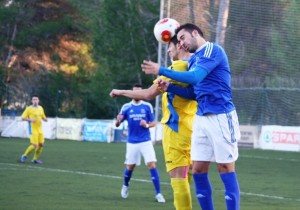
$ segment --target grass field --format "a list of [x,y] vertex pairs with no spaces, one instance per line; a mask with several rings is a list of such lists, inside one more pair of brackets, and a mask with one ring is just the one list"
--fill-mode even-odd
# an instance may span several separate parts
[[[125,150],[125,143],[102,143],[82,142],[63,140],[47,140],[41,159],[45,162],[41,165],[34,165],[29,162],[25,164],[16,163],[19,157],[28,145],[28,139],[14,139],[0,138],[0,210],[151,210],[170,210],[174,209],[172,201],[173,197],[169,178],[164,168],[162,145],[155,145],[158,161],[158,166],[160,174],[162,192],[167,200],[166,204],[156,203],[154,199],[154,190],[150,178],[149,172],[143,164],[135,170],[130,187],[130,196],[126,199],[122,199],[119,194],[123,181],[122,175],[124,167],[123,163]],[[241,191],[241,210],[300,210],[300,153],[291,152],[268,151],[249,149],[240,149],[240,157],[237,163],[237,170]],[[215,210],[224,210],[223,187],[214,163],[210,169],[210,176],[214,192]],[[200,209],[196,200],[193,186],[191,186],[193,202],[193,209]]]

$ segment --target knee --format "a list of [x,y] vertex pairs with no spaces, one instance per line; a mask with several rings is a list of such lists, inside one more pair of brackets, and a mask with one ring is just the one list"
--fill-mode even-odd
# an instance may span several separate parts
[[148,169],[152,169],[157,167],[156,166],[155,162],[149,162],[151,163],[147,163]]
[[218,172],[221,173],[225,173],[234,172],[235,170],[234,163],[219,163],[217,164]]
[[127,170],[132,171],[134,170],[135,166],[136,165],[127,165]]
[[210,162],[206,162],[202,161],[204,162],[198,161],[194,161],[193,163],[192,172],[193,174],[208,173],[208,171],[210,166]]

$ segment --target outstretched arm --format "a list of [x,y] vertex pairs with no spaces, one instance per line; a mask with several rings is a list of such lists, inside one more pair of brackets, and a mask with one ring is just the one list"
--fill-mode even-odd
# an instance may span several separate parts
[[141,100],[151,100],[155,98],[156,96],[161,94],[161,92],[157,89],[155,85],[153,83],[153,85],[148,88],[149,89],[133,90],[125,90],[113,89],[110,93],[110,95],[113,99],[115,97],[122,96],[134,99]]
[[151,61],[144,61],[142,65],[141,64],[142,69],[146,74],[161,75],[162,75],[177,81],[190,84],[195,85],[200,82],[207,76],[208,72],[205,70],[197,66],[189,71],[185,72],[173,70],[163,67],[158,64]]

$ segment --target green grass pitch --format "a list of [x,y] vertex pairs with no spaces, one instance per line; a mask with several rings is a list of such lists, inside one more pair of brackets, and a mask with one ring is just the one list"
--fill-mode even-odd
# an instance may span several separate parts
[[[47,140],[41,157],[43,165],[34,165],[29,161],[24,164],[17,163],[17,160],[29,144],[27,139],[0,138],[0,210],[153,210],[173,210],[173,196],[169,177],[165,170],[162,147],[160,144],[155,145],[158,161],[158,165],[161,181],[161,188],[167,202],[163,204],[154,202],[154,189],[150,179],[149,172],[144,164],[136,168],[131,181],[129,197],[125,199],[121,198],[120,194],[123,178],[125,143],[106,143],[84,142],[65,140]],[[268,151],[262,150],[241,148],[239,158],[237,162],[237,170],[241,191],[241,210],[300,210],[300,152],[292,152]],[[212,183],[214,200],[216,210],[225,210],[224,191],[215,164],[211,164],[209,175]],[[193,209],[200,209],[195,196],[193,182],[191,186],[193,205]]]

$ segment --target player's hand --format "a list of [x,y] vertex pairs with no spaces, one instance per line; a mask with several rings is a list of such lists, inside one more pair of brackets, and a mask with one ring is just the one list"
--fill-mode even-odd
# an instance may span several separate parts
[[118,113],[117,118],[115,124],[116,127],[120,127],[118,126],[120,125],[123,118],[123,115],[119,114]]
[[121,90],[115,89],[113,89],[110,93],[110,95],[109,93],[110,97],[114,98],[121,95]]
[[37,121],[33,118],[29,118],[28,121],[32,123],[35,123]]
[[121,122],[123,118],[123,115],[119,114],[117,116],[117,121],[120,121]]
[[142,71],[146,74],[158,75],[160,66],[159,64],[151,61],[146,61],[145,59],[141,65],[142,69]]
[[158,79],[157,84],[157,86],[159,90],[164,92],[168,90],[167,89],[169,85],[170,82],[166,80],[160,79]]
[[117,127],[119,127],[121,123],[120,122],[119,120],[116,120],[115,125]]
[[145,127],[147,127],[147,123],[143,118],[140,122],[140,126],[147,128]]

